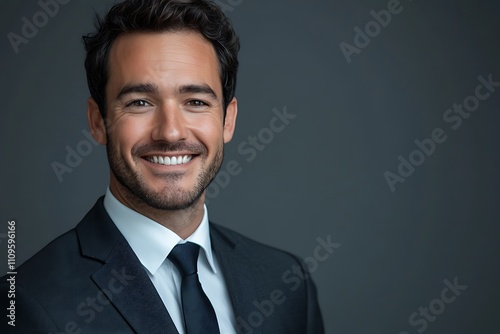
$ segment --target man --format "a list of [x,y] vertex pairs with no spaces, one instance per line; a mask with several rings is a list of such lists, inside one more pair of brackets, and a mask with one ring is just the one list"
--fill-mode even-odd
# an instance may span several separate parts
[[[110,169],[110,184],[106,193],[75,228],[56,239],[18,269],[15,300],[16,314],[15,327],[2,320],[2,332],[97,333],[324,333],[314,285],[300,261],[292,255],[255,242],[209,221],[204,201],[206,188],[214,178],[222,163],[224,144],[232,140],[237,114],[237,101],[234,96],[238,63],[239,41],[230,23],[218,7],[205,0],[128,0],[114,6],[103,20],[99,20],[96,34],[84,37],[87,53],[85,65],[91,97],[88,102],[88,122],[94,138],[106,147]],[[286,275],[292,268],[300,274],[292,278]],[[3,285],[2,298],[6,299],[8,287]]]

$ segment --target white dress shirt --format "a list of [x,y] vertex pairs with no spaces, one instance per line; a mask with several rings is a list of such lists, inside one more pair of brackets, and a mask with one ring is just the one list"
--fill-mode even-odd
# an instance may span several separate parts
[[236,333],[236,321],[226,284],[216,257],[212,252],[207,209],[204,205],[204,214],[201,223],[194,233],[185,240],[181,238],[171,230],[127,207],[117,200],[108,188],[104,200],[104,206],[111,219],[125,238],[144,267],[168,311],[172,320],[180,334],[185,334],[181,301],[181,277],[177,269],[167,257],[172,249],[179,243],[192,242],[200,246],[200,252],[197,263],[200,282],[215,311],[219,327],[221,333],[228,334]]

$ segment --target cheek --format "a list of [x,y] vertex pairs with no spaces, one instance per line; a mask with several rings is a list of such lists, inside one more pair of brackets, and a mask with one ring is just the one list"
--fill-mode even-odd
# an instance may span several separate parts
[[213,145],[219,141],[223,139],[223,128],[222,119],[216,116],[217,115],[192,115],[189,120],[190,127],[193,132],[196,133],[197,138],[202,141],[208,146]]
[[120,155],[129,156],[133,147],[143,139],[147,128],[145,125],[132,118],[123,118],[114,123],[112,130],[110,134],[114,144],[116,150],[120,151]]

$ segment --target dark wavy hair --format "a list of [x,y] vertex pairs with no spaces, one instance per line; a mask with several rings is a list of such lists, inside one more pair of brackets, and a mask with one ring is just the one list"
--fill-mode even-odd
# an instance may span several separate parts
[[96,14],[96,32],[82,37],[87,53],[85,63],[87,81],[91,96],[96,102],[103,117],[106,117],[106,95],[105,90],[109,77],[109,54],[114,41],[121,35],[136,32],[194,31],[200,33],[213,45],[218,59],[220,75],[223,92],[224,114],[229,102],[234,98],[238,65],[237,55],[240,48],[239,39],[234,30],[231,23],[218,6],[207,0],[127,0],[113,6],[104,18]]

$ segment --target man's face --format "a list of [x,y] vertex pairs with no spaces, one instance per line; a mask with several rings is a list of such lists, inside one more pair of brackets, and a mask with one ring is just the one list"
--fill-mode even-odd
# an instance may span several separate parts
[[[236,114],[236,99],[228,107],[228,114],[224,123],[223,99],[217,58],[212,45],[199,34],[192,32],[165,32],[161,33],[137,33],[121,36],[114,43],[109,56],[109,80],[106,88],[107,104],[106,136],[100,140],[106,142],[111,172],[111,189],[128,200],[162,210],[177,210],[189,207],[198,200],[219,169],[223,159],[223,144],[232,138]],[[91,123],[99,123],[97,114],[89,109],[89,119]]]

